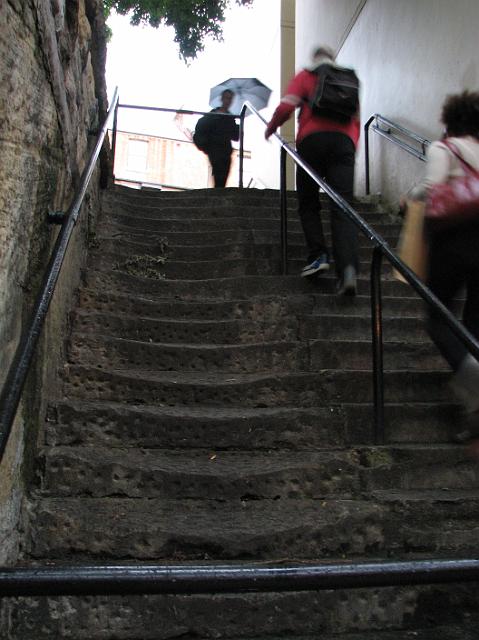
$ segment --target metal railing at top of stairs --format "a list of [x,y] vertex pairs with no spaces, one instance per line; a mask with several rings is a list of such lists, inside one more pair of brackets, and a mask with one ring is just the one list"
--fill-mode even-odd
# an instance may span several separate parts
[[[118,102],[115,109],[112,133],[112,152],[113,174],[113,181],[126,181],[126,178],[118,177],[114,173],[117,134],[118,130],[117,126],[118,118],[118,110],[120,109],[141,110],[165,113],[173,113],[183,115],[198,115],[200,116],[211,115],[211,111],[207,112],[203,111],[150,106],[129,104],[123,104]],[[235,119],[240,117],[242,122],[245,115],[229,114],[219,112],[214,115]],[[241,162],[240,170],[239,187],[243,188],[243,153],[242,153],[240,162]]]
[[[475,358],[479,360],[479,344],[472,335],[416,275],[396,254],[382,237],[359,215],[355,209],[326,183],[277,132],[272,134],[281,145],[280,162],[280,211],[281,269],[283,274],[287,274],[287,202],[286,179],[286,156],[289,155],[318,185],[341,210],[370,241],[373,248],[370,276],[373,371],[374,425],[374,443],[380,444],[384,443],[384,381],[383,358],[383,332],[381,278],[382,261],[384,256],[394,269],[398,271],[421,297],[434,308]],[[267,122],[251,103],[245,103],[242,110],[240,128],[240,168],[244,134],[244,114],[248,109],[267,126]],[[417,140],[427,141],[413,134]]]
[[115,89],[110,108],[93,147],[70,206],[62,220],[62,226],[58,235],[29,320],[26,325],[9,368],[0,396],[0,464],[8,441],[35,350],[55,289],[73,230],[77,221],[85,195],[105,138],[108,129],[108,125],[115,111],[118,100],[118,90]]
[[[422,161],[426,161],[426,149],[432,143],[427,139],[397,123],[396,123],[381,115],[376,113],[371,116],[366,122],[364,126],[365,162],[365,189],[366,195],[370,195],[370,162],[369,139],[369,129],[391,142],[413,156]],[[420,149],[405,141],[404,138],[418,145]]]

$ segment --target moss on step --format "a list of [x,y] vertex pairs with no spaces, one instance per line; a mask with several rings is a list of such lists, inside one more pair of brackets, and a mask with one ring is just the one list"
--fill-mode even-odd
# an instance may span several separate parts
[[380,448],[372,448],[363,452],[362,461],[364,466],[369,467],[392,466],[394,461],[390,451],[386,449]]
[[158,279],[163,279],[166,277],[157,269],[166,262],[166,256],[135,255],[122,262],[115,265],[116,270],[125,272],[130,275]]

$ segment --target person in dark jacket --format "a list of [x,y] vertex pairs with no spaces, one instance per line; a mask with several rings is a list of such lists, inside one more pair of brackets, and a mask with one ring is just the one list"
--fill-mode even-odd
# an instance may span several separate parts
[[231,140],[237,141],[239,138],[239,127],[236,123],[234,117],[227,117],[219,114],[230,114],[229,107],[230,109],[234,94],[231,90],[225,90],[221,95],[221,106],[214,109],[199,121],[195,133],[195,137],[199,134],[201,141],[201,148],[207,155],[211,165],[215,188],[221,188],[225,187],[231,164],[232,145]]
[[[266,140],[292,115],[296,108],[300,109],[296,139],[298,154],[336,191],[347,200],[351,200],[353,193],[355,154],[360,132],[359,114],[344,122],[315,114],[309,104],[318,80],[316,69],[323,64],[335,67],[334,54],[328,47],[320,46],[314,52],[311,66],[302,70],[294,76],[266,128],[265,135]],[[303,169],[297,168],[297,187],[300,217],[308,249],[307,262],[301,273],[301,277],[308,277],[329,269],[330,258],[323,231],[320,213],[321,207],[317,184]],[[340,210],[336,203],[331,203],[331,221],[333,252],[338,280],[338,293],[344,295],[355,295],[358,266],[358,243],[356,227]]]

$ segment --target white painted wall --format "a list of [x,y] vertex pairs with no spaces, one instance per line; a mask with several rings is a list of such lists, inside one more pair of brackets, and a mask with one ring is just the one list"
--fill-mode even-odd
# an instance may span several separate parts
[[[446,95],[466,89],[479,89],[479,49],[478,44],[479,0],[368,0],[364,3],[359,0],[297,0],[296,13],[296,37],[297,59],[300,65],[307,61],[311,49],[317,44],[325,43],[337,48],[345,34],[350,31],[338,55],[338,61],[346,66],[354,66],[362,82],[362,121],[377,112],[431,139],[439,137],[443,128],[439,121],[441,106]],[[422,163],[376,136],[371,137],[372,177],[372,191],[381,192],[386,200],[395,202],[400,194],[419,178],[425,167]],[[363,139],[357,165],[357,193],[364,192]],[[359,10],[359,14],[351,29],[351,21]]]
[[[268,121],[280,99],[280,79],[281,39],[281,3],[276,0],[268,6],[268,16],[263,35],[263,42],[261,48],[261,55],[257,61],[257,67],[256,76],[273,90],[267,108],[261,111],[261,115]],[[254,116],[250,115],[245,119],[245,148],[251,149],[251,174],[254,179],[253,186],[258,187],[277,188],[279,184],[279,146],[274,143],[264,141],[264,135],[265,125]],[[244,45],[247,46],[247,38]]]

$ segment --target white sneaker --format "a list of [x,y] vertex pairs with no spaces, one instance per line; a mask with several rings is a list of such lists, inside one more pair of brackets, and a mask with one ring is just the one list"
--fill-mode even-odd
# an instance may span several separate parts
[[338,285],[337,291],[338,295],[351,296],[356,296],[357,287],[356,276],[357,278],[356,270],[353,265],[349,265],[345,267],[343,272],[342,277]]
[[328,258],[327,254],[321,254],[318,258],[314,260],[303,268],[301,272],[301,277],[307,277],[315,274],[321,271],[327,271],[330,267]]

